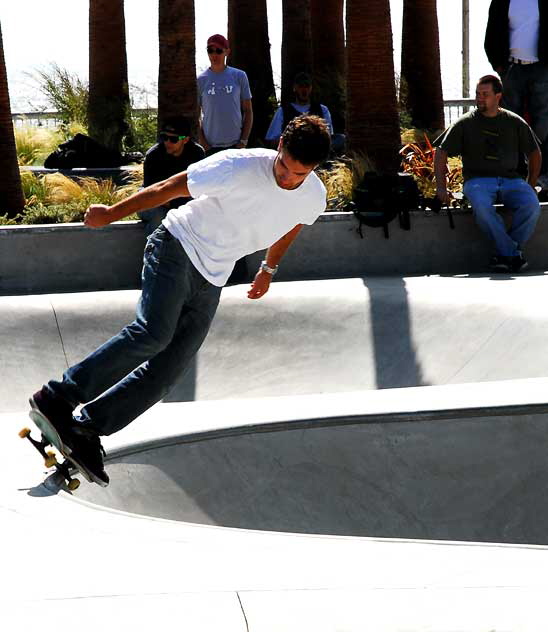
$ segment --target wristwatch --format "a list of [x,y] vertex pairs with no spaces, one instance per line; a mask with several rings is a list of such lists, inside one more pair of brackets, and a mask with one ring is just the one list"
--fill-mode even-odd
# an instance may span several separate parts
[[239,144],[241,144],[245,146],[247,146],[248,142],[248,140],[246,139],[240,139]]
[[278,265],[277,265],[273,268],[269,266],[268,265],[266,261],[267,260],[263,260],[260,266],[260,270],[264,271],[273,276],[277,273],[278,269]]

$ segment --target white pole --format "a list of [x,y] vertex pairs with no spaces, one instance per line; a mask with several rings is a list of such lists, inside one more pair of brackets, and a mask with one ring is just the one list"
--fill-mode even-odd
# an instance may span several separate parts
[[462,94],[463,98],[469,98],[470,94],[470,59],[469,36],[469,0],[462,0]]

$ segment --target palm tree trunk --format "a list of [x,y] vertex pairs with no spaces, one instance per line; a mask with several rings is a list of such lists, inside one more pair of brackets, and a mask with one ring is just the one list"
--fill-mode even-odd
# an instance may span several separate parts
[[414,126],[423,129],[444,129],[444,119],[442,87],[440,64],[439,34],[436,4],[436,0],[404,0],[403,7],[401,70],[403,96],[402,101],[410,115]]
[[195,9],[194,0],[159,0],[159,67],[158,90],[158,113],[159,125],[167,116],[182,115],[188,117],[192,122],[193,135],[197,133],[198,115],[195,55]]
[[310,0],[282,0],[282,9],[283,13],[282,24],[282,50],[281,54],[282,72],[281,102],[291,102],[293,93],[293,79],[298,72],[312,73],[312,54],[310,8]]
[[344,132],[344,122],[345,96],[344,91],[345,63],[344,19],[343,14],[344,0],[311,0],[311,29],[313,60],[314,98],[327,106],[331,113],[335,132]]
[[266,0],[228,0],[228,36],[231,51],[229,61],[230,65],[244,70],[248,76],[253,100],[253,108],[254,122],[249,145],[258,144],[264,138],[274,111],[275,99],[275,94],[270,51],[270,44],[268,32],[268,17]]
[[389,0],[380,0],[374,3],[369,0],[347,0],[346,15],[347,55],[347,130],[349,149],[354,152],[366,154],[374,164],[379,174],[394,174],[398,172],[399,160],[400,135],[394,71],[391,20]]
[[123,139],[128,130],[127,118],[129,114],[129,98],[124,11],[123,0],[90,0],[89,11],[89,91],[88,122],[90,136],[112,150],[121,151]]
[[10,103],[6,69],[4,55],[2,34],[0,25],[0,172],[2,176],[0,180],[0,214],[6,214],[11,219],[23,210],[25,202],[22,190],[20,174],[19,170]]

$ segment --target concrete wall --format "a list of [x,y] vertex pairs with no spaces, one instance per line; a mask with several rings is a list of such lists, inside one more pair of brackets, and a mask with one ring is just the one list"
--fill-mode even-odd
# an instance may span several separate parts
[[[389,240],[384,237],[382,229],[364,227],[363,240],[357,232],[358,222],[351,213],[325,213],[313,226],[304,228],[297,241],[287,253],[276,279],[287,280],[388,275],[461,274],[487,272],[490,246],[477,227],[469,210],[454,213],[455,230],[450,229],[447,215],[428,215],[417,211],[411,213],[411,231],[401,229],[397,219],[389,225]],[[80,224],[29,226],[0,226],[0,295],[138,288],[140,280],[140,271],[145,237],[141,222],[119,222],[101,229],[89,229]],[[543,210],[535,234],[524,250],[531,270],[542,271],[548,269],[548,205],[543,203]],[[245,266],[233,277],[232,282],[244,282],[252,278],[263,256],[260,252],[247,257]]]

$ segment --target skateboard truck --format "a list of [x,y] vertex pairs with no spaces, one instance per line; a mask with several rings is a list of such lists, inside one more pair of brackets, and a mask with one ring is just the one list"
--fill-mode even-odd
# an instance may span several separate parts
[[31,436],[31,431],[27,426],[19,432],[19,437],[28,439],[35,448],[43,457],[46,468],[55,467],[57,471],[61,474],[66,481],[68,489],[71,491],[77,490],[80,485],[80,480],[71,476],[70,471],[70,467],[66,459],[61,464],[57,459],[56,454],[50,450],[46,451],[47,446],[51,446],[51,443],[43,434],[40,442],[38,441]]

